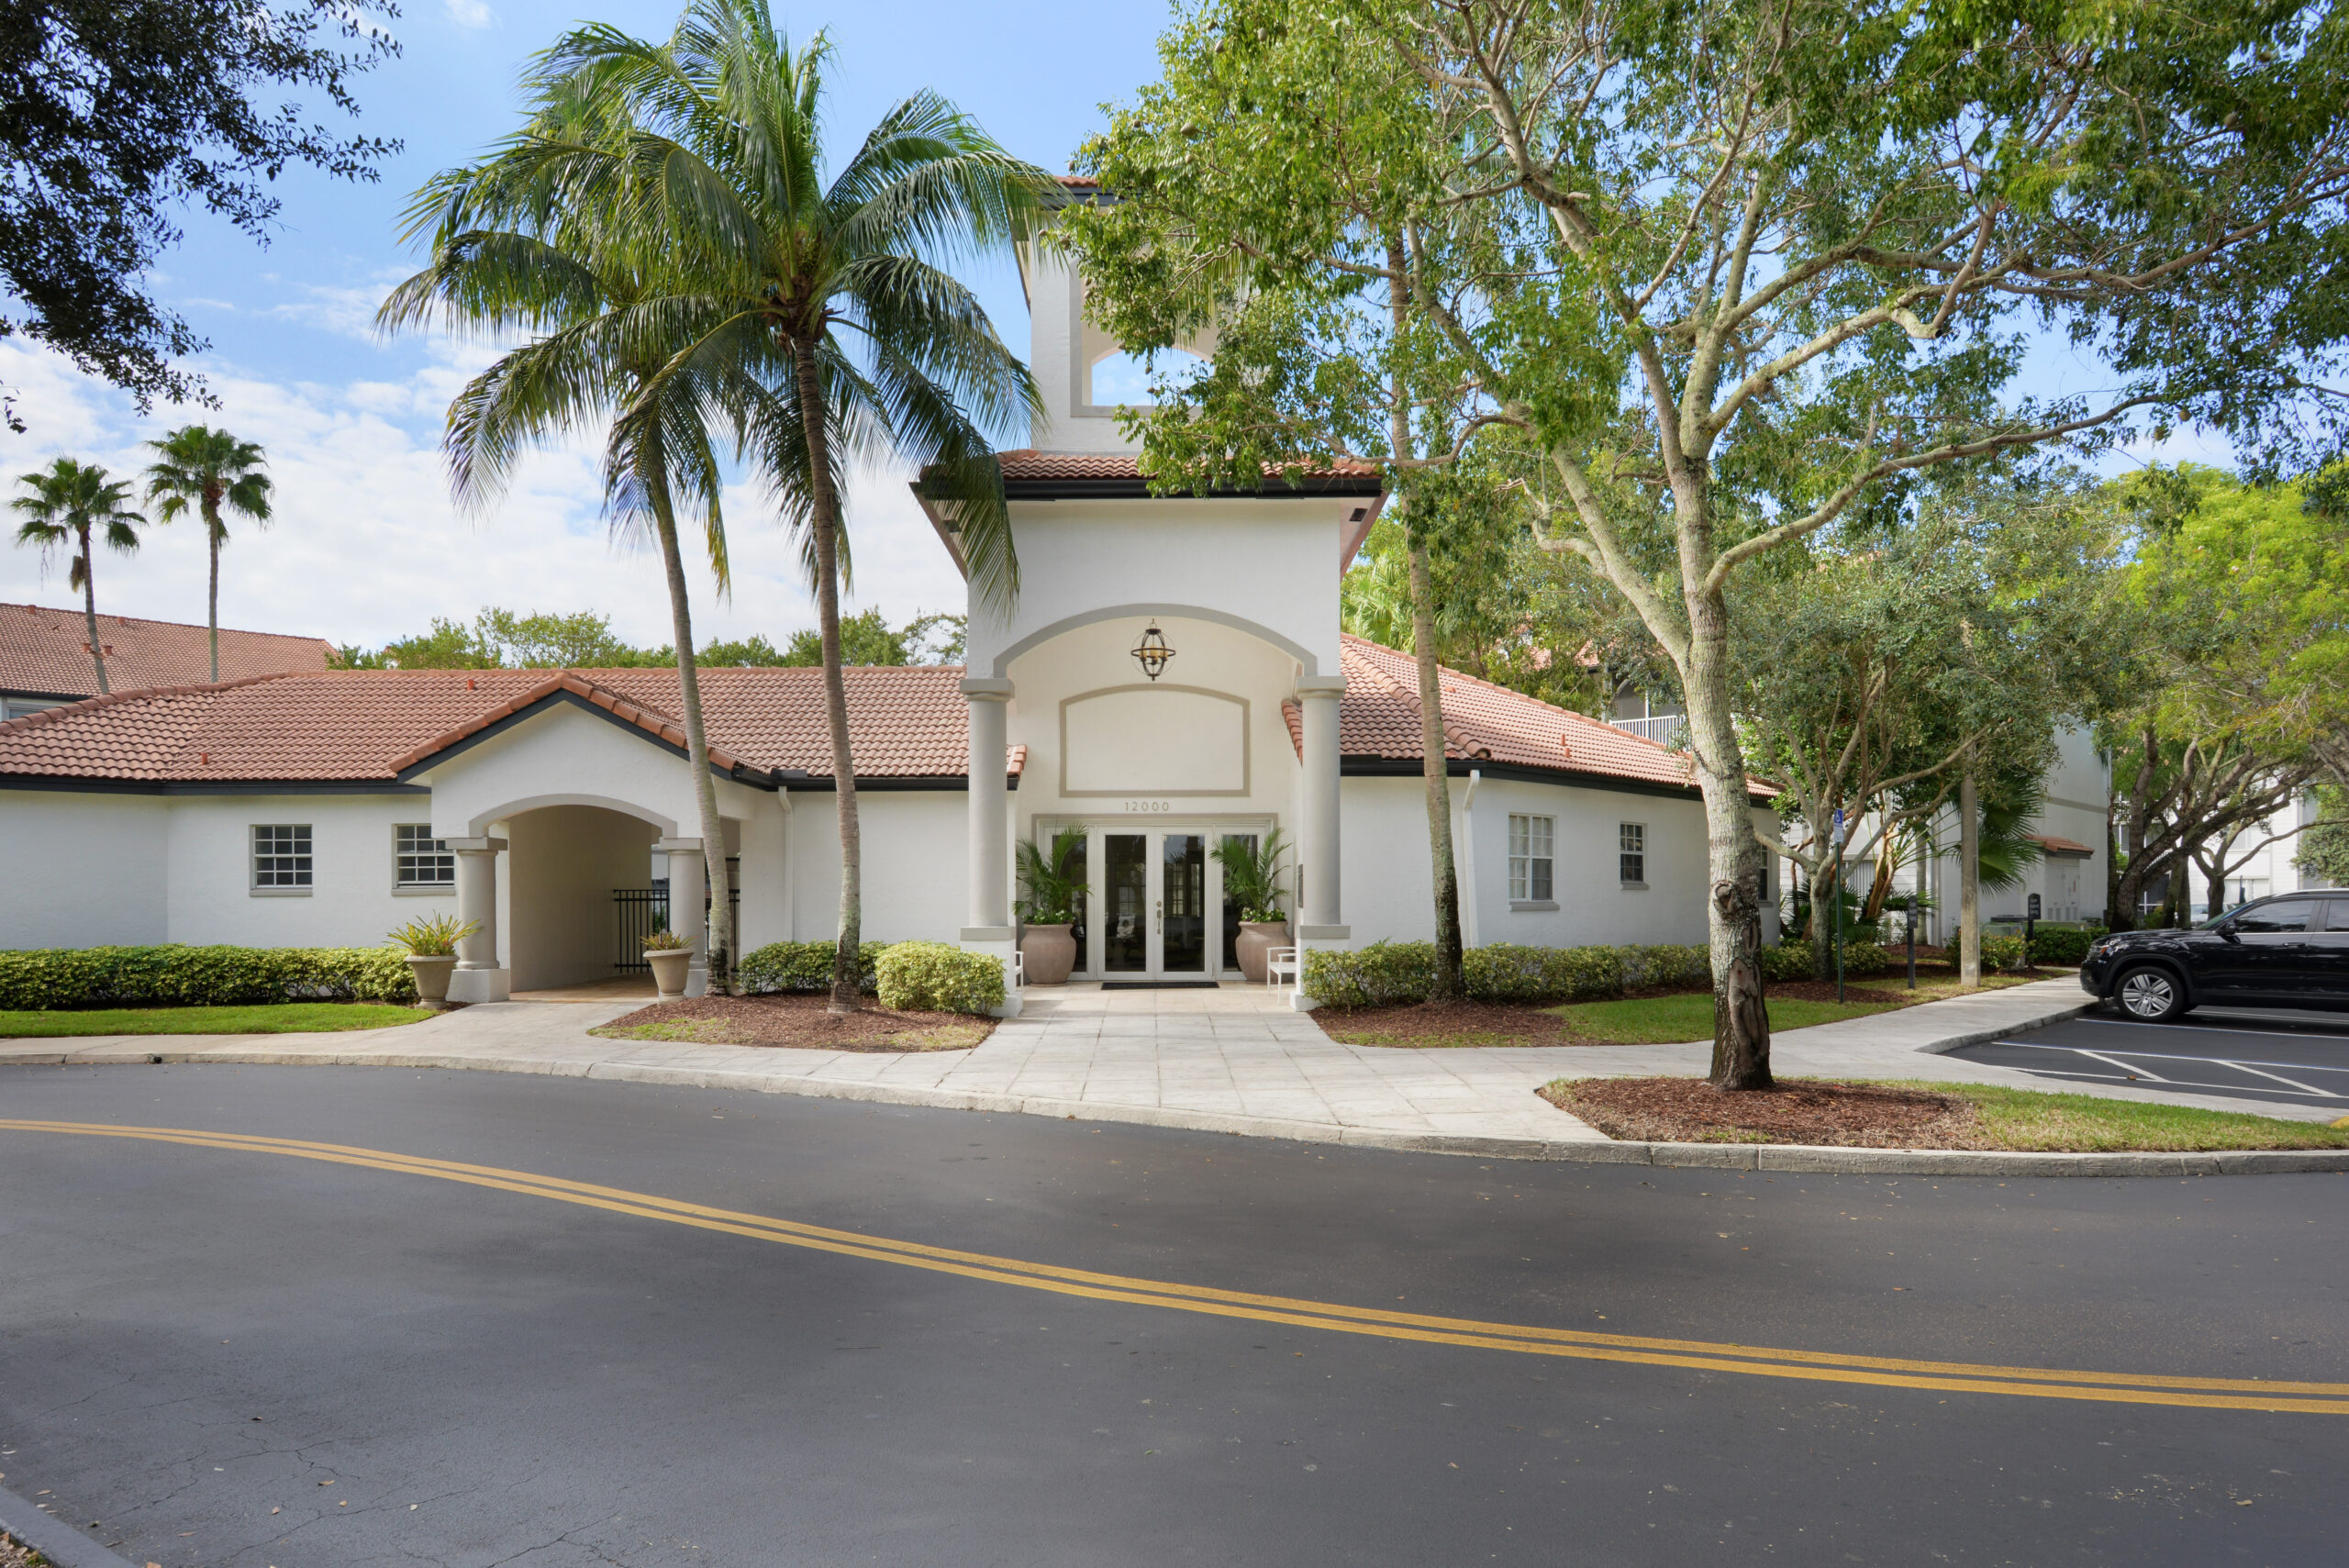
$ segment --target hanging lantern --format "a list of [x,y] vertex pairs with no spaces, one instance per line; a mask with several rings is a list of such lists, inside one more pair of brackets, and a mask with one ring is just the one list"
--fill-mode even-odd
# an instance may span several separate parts
[[1156,681],[1176,651],[1167,645],[1159,627],[1152,623],[1146,630],[1131,651],[1150,680]]

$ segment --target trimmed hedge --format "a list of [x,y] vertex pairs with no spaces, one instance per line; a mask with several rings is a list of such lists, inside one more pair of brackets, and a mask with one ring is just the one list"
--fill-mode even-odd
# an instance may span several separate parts
[[417,995],[404,953],[394,948],[258,948],[166,944],[150,946],[0,951],[0,1010],[41,1010],[265,1004],[288,1001],[413,1002]]
[[1803,982],[1816,978],[1812,952],[1807,941],[1794,940],[1763,950],[1761,957],[1765,983]]
[[[1468,994],[1473,1000],[1516,1003],[1580,1001],[1621,995],[1626,990],[1710,984],[1709,951],[1703,946],[1595,946],[1562,949],[1497,944],[1466,951],[1463,965]],[[1308,951],[1303,986],[1308,996],[1329,1006],[1353,1007],[1417,1003],[1432,995],[1436,971],[1436,950],[1432,942],[1382,942],[1353,951]]]
[[[744,956],[737,967],[736,981],[744,994],[830,992],[837,943],[830,941],[783,941],[767,944]],[[864,995],[877,993],[877,962],[892,944],[865,941],[859,949],[860,987]]]
[[890,945],[877,963],[877,995],[883,1006],[901,1010],[989,1015],[1005,1002],[1005,966],[1003,961],[990,954],[965,951],[941,942],[910,941]]
[[2030,952],[2032,962],[2065,966],[2077,966],[2084,963],[2090,945],[2107,933],[2104,928],[2081,925],[2040,925],[2030,938]]

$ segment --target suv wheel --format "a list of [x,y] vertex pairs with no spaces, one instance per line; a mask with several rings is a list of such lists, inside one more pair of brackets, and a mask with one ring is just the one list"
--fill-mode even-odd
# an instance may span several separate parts
[[2148,966],[2131,970],[2121,976],[2113,995],[2125,1014],[2138,1021],[2160,1022],[2174,1018],[2188,1009],[2183,988],[2174,976],[2163,969]]

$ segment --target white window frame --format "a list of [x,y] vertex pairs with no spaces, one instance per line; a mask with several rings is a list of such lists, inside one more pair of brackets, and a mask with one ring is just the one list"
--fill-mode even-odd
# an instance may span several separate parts
[[1555,819],[1553,816],[1531,813],[1510,813],[1508,819],[1508,889],[1512,909],[1555,910]]
[[[447,850],[445,840],[430,837],[429,823],[402,823],[393,825],[393,894],[401,896],[454,896],[454,855]],[[447,877],[416,881],[407,874],[413,862],[430,859],[446,862]],[[404,837],[412,833],[421,833],[423,838],[411,841]]]
[[[1643,822],[1619,822],[1618,841],[1619,887],[1632,890],[1645,890],[1649,885],[1645,874],[1645,862],[1648,855],[1647,825]],[[1634,869],[1635,862],[1637,875],[1626,874]]]
[[[315,886],[315,831],[312,823],[258,823],[248,826],[248,892],[254,896],[311,896]],[[272,862],[264,873],[264,861]]]

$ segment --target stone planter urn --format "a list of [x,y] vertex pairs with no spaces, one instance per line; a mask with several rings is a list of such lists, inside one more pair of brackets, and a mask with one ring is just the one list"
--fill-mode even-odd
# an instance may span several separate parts
[[645,956],[656,984],[659,1001],[680,1000],[685,995],[692,957],[691,949],[681,948],[665,950],[646,950]]
[[1289,945],[1288,924],[1285,921],[1243,921],[1235,942],[1236,954],[1243,975],[1250,983],[1262,984],[1266,980],[1268,952],[1276,948]]
[[1025,984],[1033,985],[1057,985],[1066,984],[1076,962],[1077,951],[1071,923],[1027,925],[1019,944]]
[[406,961],[411,970],[420,1005],[434,1011],[445,1008],[452,972],[458,961],[454,955],[427,956],[410,955]]

